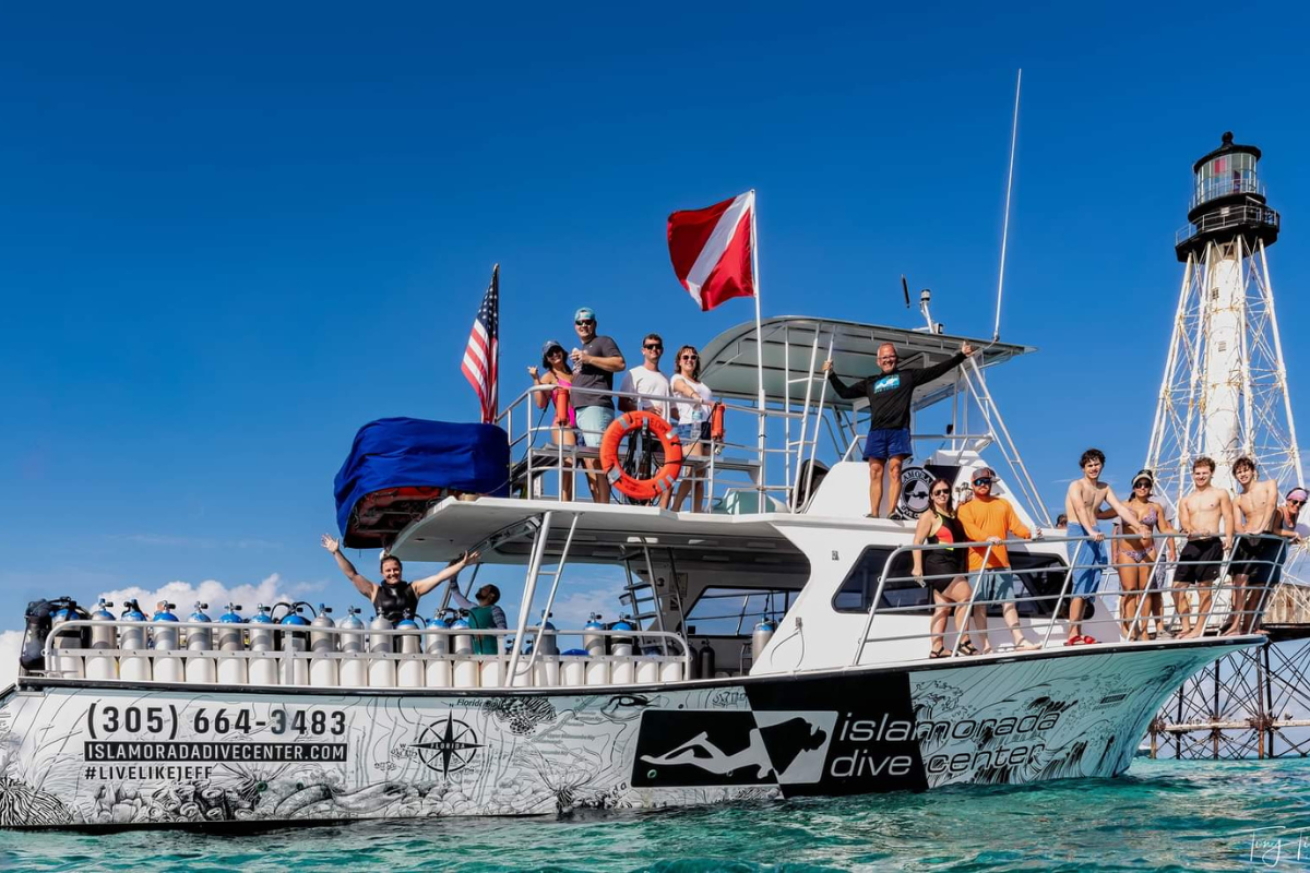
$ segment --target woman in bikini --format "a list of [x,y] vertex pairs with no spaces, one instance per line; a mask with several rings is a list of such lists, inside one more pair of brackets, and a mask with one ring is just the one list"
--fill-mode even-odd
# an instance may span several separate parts
[[959,636],[958,651],[964,655],[977,655],[978,651],[967,636],[967,615],[972,592],[966,578],[967,550],[949,544],[969,542],[964,529],[954,511],[951,485],[947,480],[939,478],[931,483],[929,490],[931,503],[929,509],[919,516],[913,544],[943,545],[947,548],[912,551],[913,575],[918,582],[931,590],[935,606],[930,629],[932,643],[929,658],[949,657],[951,653],[943,646],[948,614],[954,604],[955,626]]
[[[1120,622],[1128,640],[1156,637],[1154,633],[1148,633],[1151,617],[1155,617],[1157,631],[1163,627],[1163,598],[1158,590],[1148,590],[1155,569],[1156,557],[1155,531],[1165,534],[1174,532],[1162,506],[1151,499],[1154,483],[1152,471],[1143,469],[1133,478],[1132,497],[1126,502],[1143,524],[1153,532],[1151,536],[1126,538],[1118,541],[1116,565],[1122,593],[1119,610]],[[1175,547],[1172,539],[1168,539],[1167,544],[1172,554]]]
[[[558,386],[550,392],[543,391],[536,393],[535,400],[539,409],[554,408],[558,395],[562,391],[567,393],[572,386],[573,375],[565,350],[557,341],[549,340],[543,346],[542,367],[544,375],[535,366],[527,367],[535,385],[551,384]],[[571,448],[576,445],[576,416],[571,401],[568,405],[568,426],[552,426],[551,437],[553,443]],[[566,501],[573,500],[573,476],[569,471],[561,477],[561,496]],[[563,461],[564,467],[569,468],[573,464],[568,452]]]

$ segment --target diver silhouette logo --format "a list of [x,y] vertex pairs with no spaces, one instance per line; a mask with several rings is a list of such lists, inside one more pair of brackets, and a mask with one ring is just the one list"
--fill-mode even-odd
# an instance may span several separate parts
[[836,717],[836,712],[651,711],[644,714],[638,741],[633,786],[675,786],[744,785],[806,783],[819,781]]

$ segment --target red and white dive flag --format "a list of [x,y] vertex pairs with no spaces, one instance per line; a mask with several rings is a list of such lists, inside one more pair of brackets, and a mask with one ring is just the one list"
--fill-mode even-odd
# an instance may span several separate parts
[[757,292],[752,267],[752,251],[754,244],[755,193],[754,190],[704,209],[674,212],[668,219],[668,241],[671,260],[677,277],[704,312],[731,298],[755,296]]
[[498,396],[497,392],[498,374],[498,263],[493,269],[493,275],[472,327],[463,358],[462,371],[478,396],[480,402],[482,423],[494,423],[498,413]]

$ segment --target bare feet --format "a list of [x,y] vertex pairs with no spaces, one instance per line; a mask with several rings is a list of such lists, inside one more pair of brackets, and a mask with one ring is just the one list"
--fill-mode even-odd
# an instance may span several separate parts
[[1041,647],[1025,639],[1018,641],[1015,645],[1015,649],[1018,651],[1037,651],[1041,649]]

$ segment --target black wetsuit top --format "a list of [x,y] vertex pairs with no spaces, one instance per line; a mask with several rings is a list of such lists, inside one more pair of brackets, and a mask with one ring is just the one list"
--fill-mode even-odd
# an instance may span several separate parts
[[410,583],[403,581],[396,585],[380,583],[374,599],[374,605],[377,613],[390,621],[394,624],[402,619],[407,609],[412,615],[417,614],[419,598]]
[[[944,549],[925,551],[923,562],[925,575],[934,576],[964,572],[967,565],[967,557],[968,549],[953,547]],[[928,537],[926,543],[934,545],[946,545],[969,542],[963,526],[957,516],[946,516],[933,508],[929,510],[935,513],[941,524],[936,534]],[[944,587],[954,580],[946,579],[942,581]]]
[[915,388],[922,384],[933,381],[961,364],[966,358],[961,352],[934,366],[916,369],[897,369],[885,374],[881,372],[848,386],[832,370],[828,374],[828,381],[840,397],[847,399],[856,399],[862,396],[867,397],[871,419],[870,430],[909,428],[911,405]]

